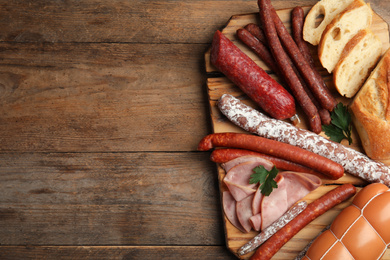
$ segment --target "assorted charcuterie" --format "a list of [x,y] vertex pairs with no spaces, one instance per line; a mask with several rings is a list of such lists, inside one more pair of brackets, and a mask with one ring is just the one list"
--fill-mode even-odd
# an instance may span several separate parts
[[[364,219],[368,225],[355,225],[363,228],[389,224],[390,203],[387,197],[390,184],[390,167],[340,143],[342,139],[347,139],[351,145],[351,122],[348,110],[337,100],[346,101],[336,97],[340,92],[331,92],[317,69],[319,63],[314,61],[309,44],[315,45],[322,41],[321,35],[315,35],[316,39],[308,42],[308,31],[330,31],[326,26],[319,25],[311,26],[314,15],[325,11],[323,22],[332,26],[349,10],[366,4],[361,0],[348,0],[339,2],[334,13],[328,14],[328,8],[332,9],[333,0],[320,0],[309,14],[310,20],[305,19],[305,10],[298,6],[290,10],[290,28],[286,27],[269,0],[258,0],[257,24],[252,22],[234,29],[234,37],[225,37],[224,30],[215,32],[208,59],[217,71],[221,72],[249,98],[249,103],[241,100],[243,96],[219,91],[218,97],[211,104],[224,116],[212,119],[223,123],[234,124],[247,132],[241,133],[217,130],[214,134],[207,135],[198,144],[198,151],[211,151],[210,160],[217,163],[225,221],[237,231],[245,235],[258,233],[233,251],[239,257],[245,259],[271,259],[286,243],[315,219],[342,202],[351,203],[357,189],[347,181],[349,175],[356,176],[353,183],[366,186],[360,194],[365,194],[368,199],[359,194],[349,208],[360,209],[359,221]],[[319,259],[325,256],[336,260],[348,255],[368,255],[373,252],[362,252],[358,245],[363,241],[374,245],[375,259],[383,255],[390,241],[390,235],[380,230],[369,238],[357,237],[357,233],[340,231],[352,229],[357,220],[350,224],[351,217],[345,218],[343,213],[307,246],[296,259]],[[250,50],[267,66],[265,71],[245,54]],[[381,220],[369,220],[364,212],[366,208],[375,209]],[[380,202],[374,202],[379,196],[370,187],[379,185]],[[326,193],[331,186],[322,186],[322,179],[327,184],[336,184],[334,189]],[[304,128],[297,122],[302,114],[305,118]],[[244,52],[238,47],[242,42],[248,49]],[[320,187],[315,199],[309,197]],[[275,74],[272,78],[267,74],[268,70]],[[340,40],[347,43],[348,36]],[[344,37],[342,31],[337,37]],[[340,241],[344,248],[337,246]],[[328,232],[335,233],[333,238]],[[364,67],[368,71],[372,68]]]

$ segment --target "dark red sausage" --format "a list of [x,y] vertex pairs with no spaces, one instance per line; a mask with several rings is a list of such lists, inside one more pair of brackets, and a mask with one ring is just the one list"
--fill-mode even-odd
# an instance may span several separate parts
[[221,149],[216,149],[211,153],[210,157],[211,161],[218,163],[224,163],[239,157],[244,156],[250,155],[257,156],[261,157],[270,161],[274,164],[277,169],[282,170],[299,172],[308,173],[321,177],[323,177],[323,175],[309,168],[296,163],[265,154],[252,151],[244,149],[225,148]]
[[308,224],[315,219],[323,214],[330,209],[344,201],[352,197],[356,192],[356,188],[351,184],[345,184],[330,191],[318,199],[309,204],[300,214],[288,223],[278,231],[264,243],[259,247],[255,253],[250,259],[253,260],[267,260],[272,258],[272,256],[276,254],[280,248],[302,229]]
[[219,31],[214,34],[210,55],[212,64],[254,101],[267,113],[272,117],[279,119],[286,119],[290,118],[296,114],[295,101],[289,92],[273,79],[249,57],[244,53]]
[[[291,14],[292,18],[292,32],[293,38],[297,45],[304,58],[308,61],[314,72],[318,78],[322,78],[318,71],[317,71],[315,67],[315,63],[308,45],[306,41],[304,41],[303,36],[304,14],[304,10],[298,6],[293,9]],[[331,119],[329,111],[321,106],[318,102],[314,96],[311,96],[312,100],[318,109],[322,124],[324,125],[328,125],[331,123]],[[326,87],[328,86],[323,86]]]
[[253,35],[248,31],[245,29],[241,28],[237,30],[237,36],[240,40],[263,60],[270,69],[276,73],[279,71],[274,59],[267,46],[264,45],[258,38]]
[[[258,55],[278,76],[282,81],[287,82],[283,75],[278,68],[273,57],[268,48],[267,45],[264,33],[260,27],[254,24],[249,24],[244,27],[249,29],[241,29],[237,30],[238,38],[242,41]],[[291,59],[287,56],[289,64],[295,72],[305,91],[316,107],[318,111],[319,116],[323,125],[330,125],[330,115],[329,111],[322,108],[311,92],[311,90],[307,87],[306,83],[297,70]],[[311,130],[316,133],[320,133],[322,129],[315,121]]]
[[280,19],[272,5],[270,0],[259,0],[258,2],[261,12],[259,13],[263,13],[265,8],[269,11],[275,26],[275,28],[283,45],[298,69],[302,74],[302,75],[307,82],[314,95],[317,97],[322,107],[330,111],[332,111],[337,104],[336,100],[332,95],[321,77],[314,73],[312,68],[307,60],[303,56],[299,50],[295,42]]
[[290,88],[293,95],[302,108],[304,113],[308,117],[310,128],[313,132],[317,133],[321,132],[321,120],[317,109],[308,95],[301,83],[297,75],[292,67],[289,62],[289,58],[285,52],[279,40],[272,17],[271,6],[266,2],[262,0],[259,0],[260,14],[260,19],[263,23],[263,27],[268,43],[268,45],[274,58],[286,81]]
[[301,148],[288,144],[265,138],[249,134],[231,133],[214,133],[216,134],[211,134],[203,138],[198,145],[198,151],[207,151],[217,147],[224,147],[244,149],[255,151],[297,163],[319,172],[327,176],[332,179],[337,179],[343,176],[344,170],[341,165],[332,161],[331,160]]
[[253,35],[266,46],[268,45],[266,37],[263,30],[256,24],[252,23],[249,24],[244,27],[247,31],[248,31]]

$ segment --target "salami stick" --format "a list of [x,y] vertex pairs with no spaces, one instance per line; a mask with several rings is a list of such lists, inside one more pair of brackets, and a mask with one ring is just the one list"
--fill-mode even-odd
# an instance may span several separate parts
[[198,146],[198,151],[207,151],[217,147],[226,147],[246,149],[270,155],[297,163],[313,169],[327,176],[332,179],[337,179],[343,176],[344,170],[340,165],[326,158],[295,146],[249,134],[231,133],[216,133],[208,135],[201,140]]
[[231,95],[224,94],[218,102],[218,106],[221,112],[233,123],[249,132],[254,133],[263,137],[294,145],[325,157],[342,165],[345,171],[353,175],[361,178],[369,182],[380,182],[390,187],[390,167],[380,162],[373,161],[365,155],[357,151],[335,142],[331,141],[324,137],[307,130],[299,128],[280,120],[271,119],[260,112],[246,105]]
[[299,214],[307,207],[307,203],[308,202],[304,201],[299,202],[291,208],[276,221],[269,226],[263,230],[256,236],[251,240],[239,249],[237,253],[239,256],[244,255],[256,249],[274,234],[292,220]]
[[290,93],[271,77],[249,57],[243,52],[231,41],[219,31],[216,31],[213,38],[210,54],[211,63],[221,72],[236,85],[251,99],[270,115],[275,118],[280,119],[287,119],[292,117],[296,114],[295,101],[293,97]]
[[268,9],[275,25],[275,28],[280,39],[289,55],[304,78],[307,81],[310,88],[318,99],[322,107],[330,111],[333,110],[337,103],[335,99],[332,95],[329,90],[326,86],[322,78],[315,74],[309,63],[303,56],[299,50],[296,44],[289,33],[277,14],[270,1],[271,0],[257,0],[262,14]]
[[300,214],[288,223],[258,248],[254,255],[249,259],[254,260],[260,260],[271,259],[273,255],[277,253],[277,251],[295,235],[308,224],[312,221],[326,212],[335,206],[348,199],[352,197],[356,192],[356,188],[351,184],[345,184],[330,191],[318,199],[309,204]]
[[317,133],[321,132],[321,121],[316,107],[313,103],[304,89],[298,77],[291,66],[288,61],[289,59],[282,46],[279,40],[272,17],[271,6],[266,3],[265,0],[259,0],[259,6],[262,11],[260,13],[260,18],[263,24],[266,37],[268,41],[268,45],[275,60],[293,94],[297,101],[300,105],[308,118],[310,127],[313,132]]
[[272,156],[244,149],[224,148],[222,149],[216,149],[211,153],[210,157],[211,161],[218,163],[224,163],[239,157],[249,155],[257,156],[261,157],[270,161],[274,164],[277,169],[282,170],[298,172],[309,173],[321,177],[324,175],[312,169],[293,162]]

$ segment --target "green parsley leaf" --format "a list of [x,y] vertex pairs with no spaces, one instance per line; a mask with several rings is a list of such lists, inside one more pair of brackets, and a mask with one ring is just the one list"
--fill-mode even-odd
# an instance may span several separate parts
[[252,174],[250,179],[249,182],[251,184],[259,183],[259,190],[260,188],[262,194],[266,196],[269,196],[273,189],[273,188],[277,188],[278,186],[275,180],[274,180],[278,172],[277,168],[275,166],[269,171],[264,168],[265,167],[261,165],[256,167],[253,170],[254,174]]
[[331,140],[340,143],[344,139],[348,140],[349,144],[353,143],[352,142],[351,131],[352,133],[351,115],[348,110],[347,106],[344,106],[341,102],[337,104],[334,110],[331,114],[331,125],[322,125],[322,129],[324,132]]

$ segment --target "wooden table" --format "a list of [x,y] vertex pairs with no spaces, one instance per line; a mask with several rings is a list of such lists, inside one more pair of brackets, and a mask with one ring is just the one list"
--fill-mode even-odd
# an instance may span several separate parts
[[[18,1],[0,0],[0,259],[236,259],[225,247],[224,232],[220,206],[216,165],[209,161],[209,153],[196,151],[199,140],[211,132],[204,63],[204,54],[209,47],[214,32],[222,27],[232,15],[257,12],[257,1],[216,0],[180,1],[171,0],[151,1],[135,0],[35,1]],[[390,24],[390,1],[371,0],[372,8]],[[276,9],[315,4],[314,0],[297,1],[271,1]]]

